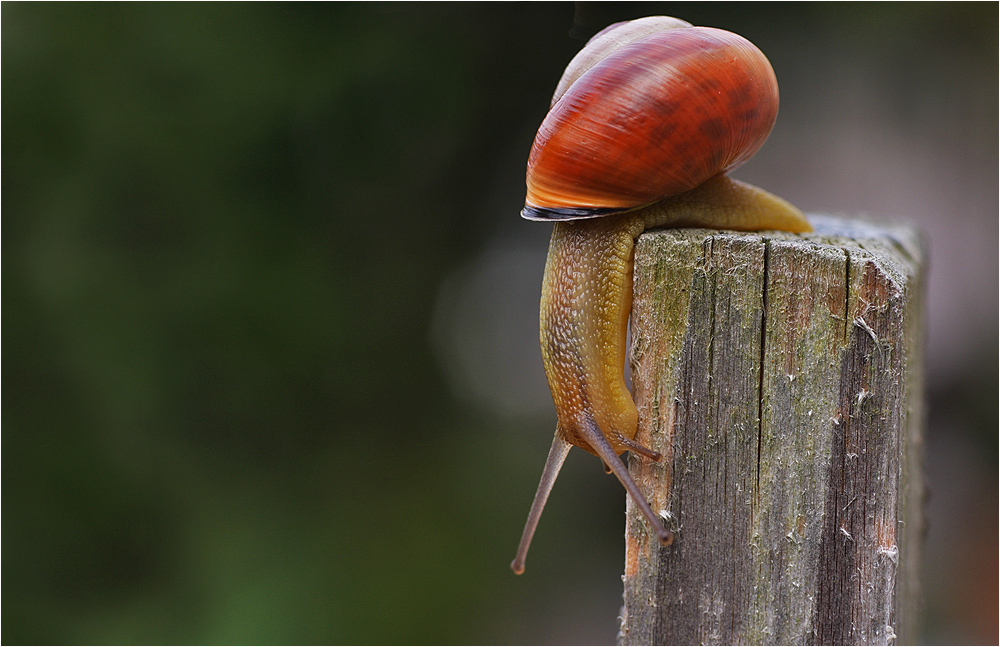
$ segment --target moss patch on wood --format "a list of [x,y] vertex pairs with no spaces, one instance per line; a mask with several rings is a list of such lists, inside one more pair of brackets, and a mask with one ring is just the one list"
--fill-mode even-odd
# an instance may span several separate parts
[[888,644],[908,635],[914,617],[922,487],[919,469],[922,444],[922,244],[912,229],[816,217],[816,233],[799,235],[776,232],[739,233],[702,230],[658,230],[641,235],[636,248],[631,358],[635,399],[640,413],[639,441],[665,455],[659,464],[632,456],[631,472],[676,536],[673,546],[660,548],[631,504],[627,512],[625,594],[621,633],[622,644],[769,643]]

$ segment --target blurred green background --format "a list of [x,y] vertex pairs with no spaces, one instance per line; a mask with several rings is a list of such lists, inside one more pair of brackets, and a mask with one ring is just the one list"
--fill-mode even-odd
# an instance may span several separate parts
[[997,642],[998,13],[996,4],[787,5],[743,4],[6,4],[2,4],[3,643],[612,643],[621,599],[624,492],[589,456],[574,451],[549,503],[523,577],[508,569],[555,425],[537,347],[537,303],[549,227],[519,219],[526,155],[561,70],[589,36],[613,21],[664,13],[744,34],[770,57],[782,87],[782,111],[770,142],[737,176],[775,191],[807,211],[910,220],[930,239],[928,512],[923,639],[930,642]]

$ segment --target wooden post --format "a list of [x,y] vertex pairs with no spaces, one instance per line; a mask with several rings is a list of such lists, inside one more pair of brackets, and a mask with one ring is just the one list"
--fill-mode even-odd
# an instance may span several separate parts
[[620,639],[623,644],[885,644],[914,639],[917,561],[922,531],[922,250],[918,234],[907,228],[882,228],[860,222],[814,217],[815,233],[806,235],[679,230],[650,231],[640,238],[636,247],[632,356],[634,392],[640,416],[638,441],[663,453],[661,463],[630,457],[632,475],[676,535],[672,546],[661,548],[630,501],[627,510],[625,590]]

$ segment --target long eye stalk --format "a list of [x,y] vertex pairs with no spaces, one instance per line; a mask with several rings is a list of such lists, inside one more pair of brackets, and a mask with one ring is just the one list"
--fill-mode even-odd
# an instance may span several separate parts
[[511,568],[515,574],[522,574],[525,569],[525,561],[530,544],[546,502],[558,475],[572,445],[555,435],[543,471],[515,557],[511,564]]

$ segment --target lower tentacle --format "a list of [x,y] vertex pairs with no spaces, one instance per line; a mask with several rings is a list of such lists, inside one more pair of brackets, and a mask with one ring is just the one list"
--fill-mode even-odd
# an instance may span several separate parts
[[515,574],[523,574],[525,567],[526,555],[546,502],[554,483],[571,447],[572,446],[555,434],[546,462],[522,535],[515,558],[510,565]]
[[665,546],[673,542],[673,534],[665,528],[659,518],[653,511],[623,462],[596,424],[592,421],[583,426],[583,433],[586,440],[598,455],[611,470],[623,485],[651,527],[657,535],[661,544]]

